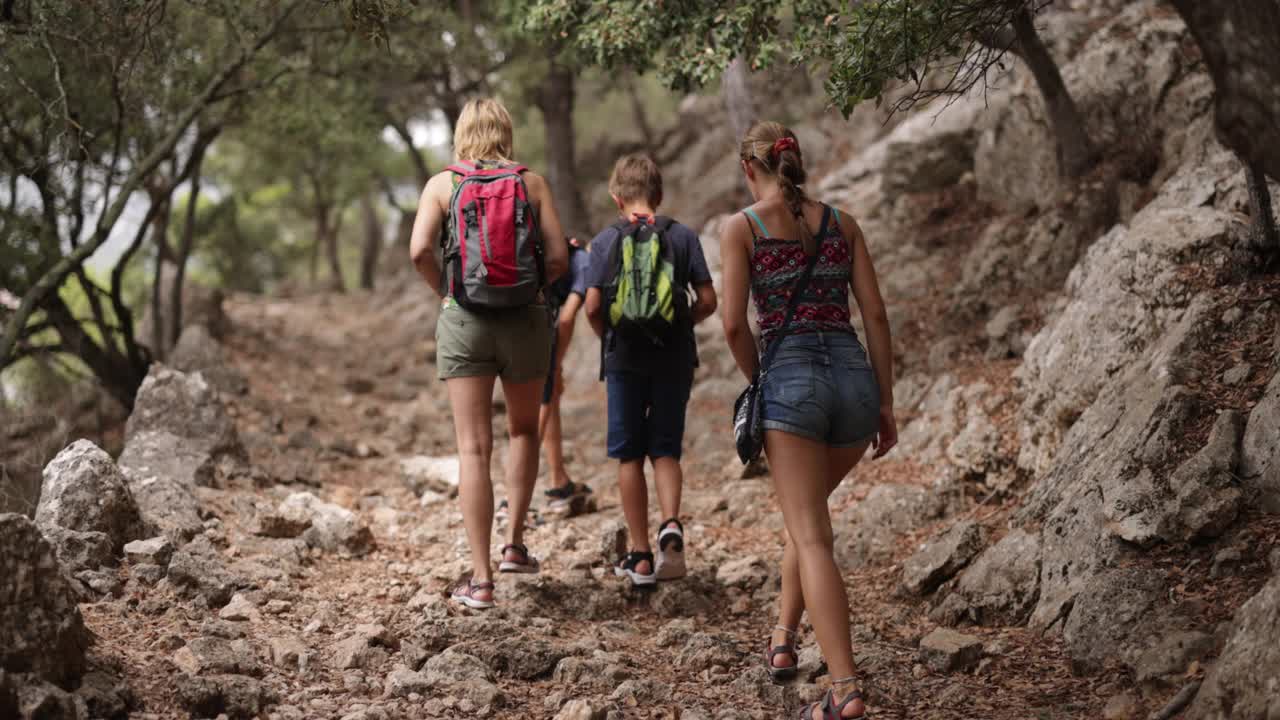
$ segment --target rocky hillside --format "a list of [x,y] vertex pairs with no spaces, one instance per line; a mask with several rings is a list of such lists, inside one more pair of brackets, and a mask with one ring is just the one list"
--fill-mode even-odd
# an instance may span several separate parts
[[[1081,182],[1060,181],[1034,83],[1017,68],[990,94],[882,123],[869,113],[840,130],[828,120],[801,125],[803,147],[838,147],[811,193],[853,212],[867,233],[894,324],[902,445],[887,458],[859,466],[833,499],[838,546],[853,604],[855,649],[876,718],[1274,718],[1280,707],[1280,277],[1261,273],[1250,245],[1243,171],[1213,137],[1209,81],[1182,22],[1159,2],[1062,3],[1044,18],[1065,78],[1100,149],[1101,163]],[[449,606],[444,593],[466,569],[447,398],[434,373],[434,302],[410,274],[369,295],[229,299],[223,337],[190,326],[170,367],[156,365],[142,389],[116,459],[86,441],[73,442],[46,466],[35,516],[0,516],[0,717],[547,718],[776,718],[820,694],[828,679],[810,634],[802,642],[800,679],[786,687],[768,683],[761,650],[773,618],[783,531],[764,466],[741,470],[728,439],[728,410],[742,383],[713,321],[698,329],[704,357],[692,398],[686,447],[691,576],[635,596],[607,570],[624,538],[612,467],[604,458],[603,397],[585,324],[573,349],[565,411],[571,474],[597,488],[595,506],[576,518],[541,517],[528,542],[545,561],[542,576],[500,579],[497,610],[481,615]],[[668,175],[669,187],[698,186],[709,260],[735,187],[698,183],[726,139],[709,132]]]

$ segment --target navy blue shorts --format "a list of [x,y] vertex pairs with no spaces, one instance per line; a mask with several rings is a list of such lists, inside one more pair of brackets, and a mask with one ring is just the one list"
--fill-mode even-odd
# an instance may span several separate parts
[[637,373],[612,372],[606,374],[608,417],[607,445],[609,458],[627,461],[648,458],[672,457],[679,460],[682,453],[686,409],[692,384],[692,373],[685,376],[650,376]]
[[856,336],[850,333],[805,333],[785,336],[763,381],[762,425],[764,429],[788,432],[835,447],[855,446],[872,438],[879,428],[879,387],[863,347]]

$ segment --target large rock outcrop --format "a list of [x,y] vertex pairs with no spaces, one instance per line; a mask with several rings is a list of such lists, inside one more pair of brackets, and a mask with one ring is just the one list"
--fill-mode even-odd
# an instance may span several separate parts
[[1240,474],[1248,488],[1256,495],[1261,507],[1269,513],[1280,513],[1280,372],[1277,372],[1269,384],[1263,397],[1250,413],[1242,444],[1240,463]]
[[126,543],[145,536],[145,529],[136,504],[125,478],[109,455],[88,440],[78,440],[59,453],[44,469],[41,495],[34,519],[41,527],[54,526],[77,532],[101,532],[110,539],[112,549],[118,553]]
[[[1203,142],[1212,87],[1204,73],[1193,72],[1194,64],[1182,48],[1188,34],[1183,21],[1153,0],[1131,3],[1088,38],[1079,51],[1061,65],[1062,78],[1082,115],[1095,148],[1122,148],[1125,153],[1164,155],[1173,168],[1179,165],[1184,146]],[[993,94],[990,110],[983,116],[975,162],[980,199],[1015,215],[1051,202],[1065,186],[1058,172],[1054,140],[1039,91],[1029,72],[1019,66],[1008,92]],[[1091,22],[1082,16],[1077,22]]]
[[1047,470],[1067,429],[1099,395],[1099,391],[1116,373],[1136,364],[1149,363],[1154,374],[1164,374],[1177,357],[1150,359],[1152,343],[1177,329],[1194,310],[1208,310],[1210,295],[1197,299],[1195,290],[1179,278],[1180,267],[1189,264],[1211,267],[1227,266],[1234,245],[1244,237],[1245,228],[1236,214],[1211,206],[1215,196],[1239,182],[1239,167],[1230,154],[1220,150],[1209,163],[1189,165],[1168,181],[1159,194],[1125,226],[1117,226],[1095,242],[1067,278],[1065,307],[1031,341],[1017,375],[1028,390],[1020,415],[1020,466],[1038,474]]
[[18,673],[33,673],[62,687],[71,687],[79,679],[85,668],[85,652],[92,639],[85,626],[71,587],[63,574],[52,548],[32,522],[22,515],[0,513],[0,670]]
[[1237,611],[1232,628],[1232,634],[1217,662],[1209,672],[1187,716],[1195,720],[1270,720],[1280,716],[1280,604],[1280,574],[1277,574],[1252,598]]

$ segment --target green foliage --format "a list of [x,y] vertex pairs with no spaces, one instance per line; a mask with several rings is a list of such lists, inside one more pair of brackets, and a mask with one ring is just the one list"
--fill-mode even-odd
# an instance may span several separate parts
[[[588,59],[607,68],[631,67],[641,71],[654,70],[673,89],[686,90],[713,81],[735,57],[741,56],[756,70],[783,60],[828,72],[826,89],[830,103],[847,116],[859,101],[880,97],[891,82],[911,83],[915,89],[902,105],[933,96],[959,94],[985,80],[987,69],[998,63],[1008,47],[991,40],[1025,4],[1019,0],[720,0],[713,2],[650,0],[536,0],[525,19],[525,29],[532,34],[552,34],[574,44]],[[926,75],[939,70],[944,78],[941,85],[926,84]],[[1029,0],[1033,12],[1048,3],[1044,0]]]

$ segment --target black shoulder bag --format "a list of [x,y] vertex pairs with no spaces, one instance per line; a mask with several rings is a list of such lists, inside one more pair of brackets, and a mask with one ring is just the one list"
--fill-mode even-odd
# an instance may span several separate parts
[[762,355],[757,369],[750,383],[735,402],[733,424],[737,455],[745,465],[758,458],[763,448],[763,434],[761,412],[761,393],[764,377],[783,339],[788,331],[801,297],[807,289],[821,249],[820,243],[826,232],[831,211],[829,206],[825,206],[818,235],[819,246],[807,259],[806,266],[792,289],[783,322],[772,341]]

